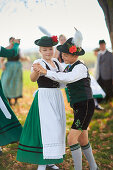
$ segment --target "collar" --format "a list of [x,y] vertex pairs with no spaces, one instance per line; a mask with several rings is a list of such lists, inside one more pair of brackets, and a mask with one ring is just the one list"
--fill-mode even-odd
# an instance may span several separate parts
[[68,65],[70,65],[71,66],[80,60],[77,60],[73,63]]
[[105,54],[107,50],[102,51],[101,49],[98,53],[98,54],[103,55]]

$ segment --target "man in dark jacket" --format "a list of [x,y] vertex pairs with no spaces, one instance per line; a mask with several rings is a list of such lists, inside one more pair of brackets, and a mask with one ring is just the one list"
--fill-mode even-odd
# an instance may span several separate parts
[[104,40],[100,40],[99,42],[100,48],[100,52],[98,54],[97,67],[97,71],[96,78],[98,82],[102,88],[105,92],[106,93],[106,97],[105,100],[107,101],[113,97],[113,57],[112,53],[107,50],[106,48],[106,44]]

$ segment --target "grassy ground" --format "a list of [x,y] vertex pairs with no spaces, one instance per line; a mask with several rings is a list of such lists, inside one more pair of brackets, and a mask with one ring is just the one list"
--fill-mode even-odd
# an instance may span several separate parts
[[[103,107],[106,109],[102,112],[97,112],[96,110],[89,128],[89,136],[90,142],[93,148],[93,151],[96,161],[100,168],[100,170],[112,170],[113,168],[113,102],[112,102],[105,105],[104,103]],[[33,92],[37,89],[37,85],[36,83],[32,83],[29,78],[30,72],[31,71],[24,71],[23,75],[24,77],[23,99],[19,99],[19,104],[15,105],[17,106],[12,106],[12,108],[16,114],[22,125],[24,124],[28,111],[33,100],[33,95],[32,97]],[[37,166],[38,165],[33,165],[22,163],[16,161],[16,155],[18,144],[11,144],[13,145],[8,145],[3,147],[3,154],[0,158],[0,170],[36,170]],[[66,157],[63,163],[64,164],[59,165],[62,170],[73,170],[73,163],[68,145],[66,147]],[[64,97],[66,112],[67,118],[67,122],[66,133],[68,134],[69,131],[73,120],[73,114],[71,109],[68,103],[67,102],[66,97],[64,91],[63,92]],[[87,170],[89,169],[88,164],[85,158],[83,156],[83,170]]]

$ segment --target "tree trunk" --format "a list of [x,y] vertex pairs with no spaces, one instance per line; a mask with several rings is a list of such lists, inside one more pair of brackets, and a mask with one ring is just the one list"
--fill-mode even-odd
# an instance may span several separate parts
[[113,50],[113,0],[98,0],[98,2],[103,10],[105,17],[106,24],[109,32],[111,42],[112,48]]

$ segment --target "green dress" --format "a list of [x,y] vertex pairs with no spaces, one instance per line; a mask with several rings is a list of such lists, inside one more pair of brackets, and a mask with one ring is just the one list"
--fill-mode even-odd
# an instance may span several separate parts
[[[6,145],[11,143],[19,141],[22,130],[22,127],[20,123],[16,117],[14,113],[10,107],[10,106],[5,96],[4,96],[1,84],[1,80],[0,82],[0,146]],[[13,48],[14,49],[9,50],[2,47],[0,47],[0,57],[9,57],[16,56],[18,52],[18,44],[15,44]]]
[[[62,94],[60,90],[60,89],[55,86],[54,88],[48,88],[47,89],[48,85],[52,87],[51,82],[52,81],[47,79],[43,76],[41,76],[37,81],[39,88],[35,95],[34,99],[26,119],[23,129],[18,148],[17,155],[17,160],[21,162],[25,162],[28,163],[41,165],[54,164],[62,163],[63,161],[63,157],[65,153],[65,124],[66,126],[65,110],[63,98]],[[58,70],[58,68],[54,68],[49,65],[45,60],[41,59],[38,59],[33,62],[36,63],[40,62],[39,63],[49,69],[56,71]],[[46,88],[42,88],[43,87],[44,84]],[[57,62],[55,59],[52,60]]]
[[37,92],[34,99],[30,109],[25,123],[23,129],[19,144],[17,154],[17,160],[21,162],[24,162],[29,163],[42,165],[51,164],[55,164],[62,163],[63,161],[63,159],[43,159],[43,147],[41,134],[40,121],[39,113],[38,102],[38,90]]
[[20,61],[19,62],[20,56],[20,55],[19,53],[16,57],[8,58],[8,60],[6,64],[5,65],[5,69],[2,73],[1,77],[1,81],[3,89],[4,95],[9,99],[16,98],[14,99],[21,98],[22,96],[22,90],[23,84],[22,69],[22,65]]

